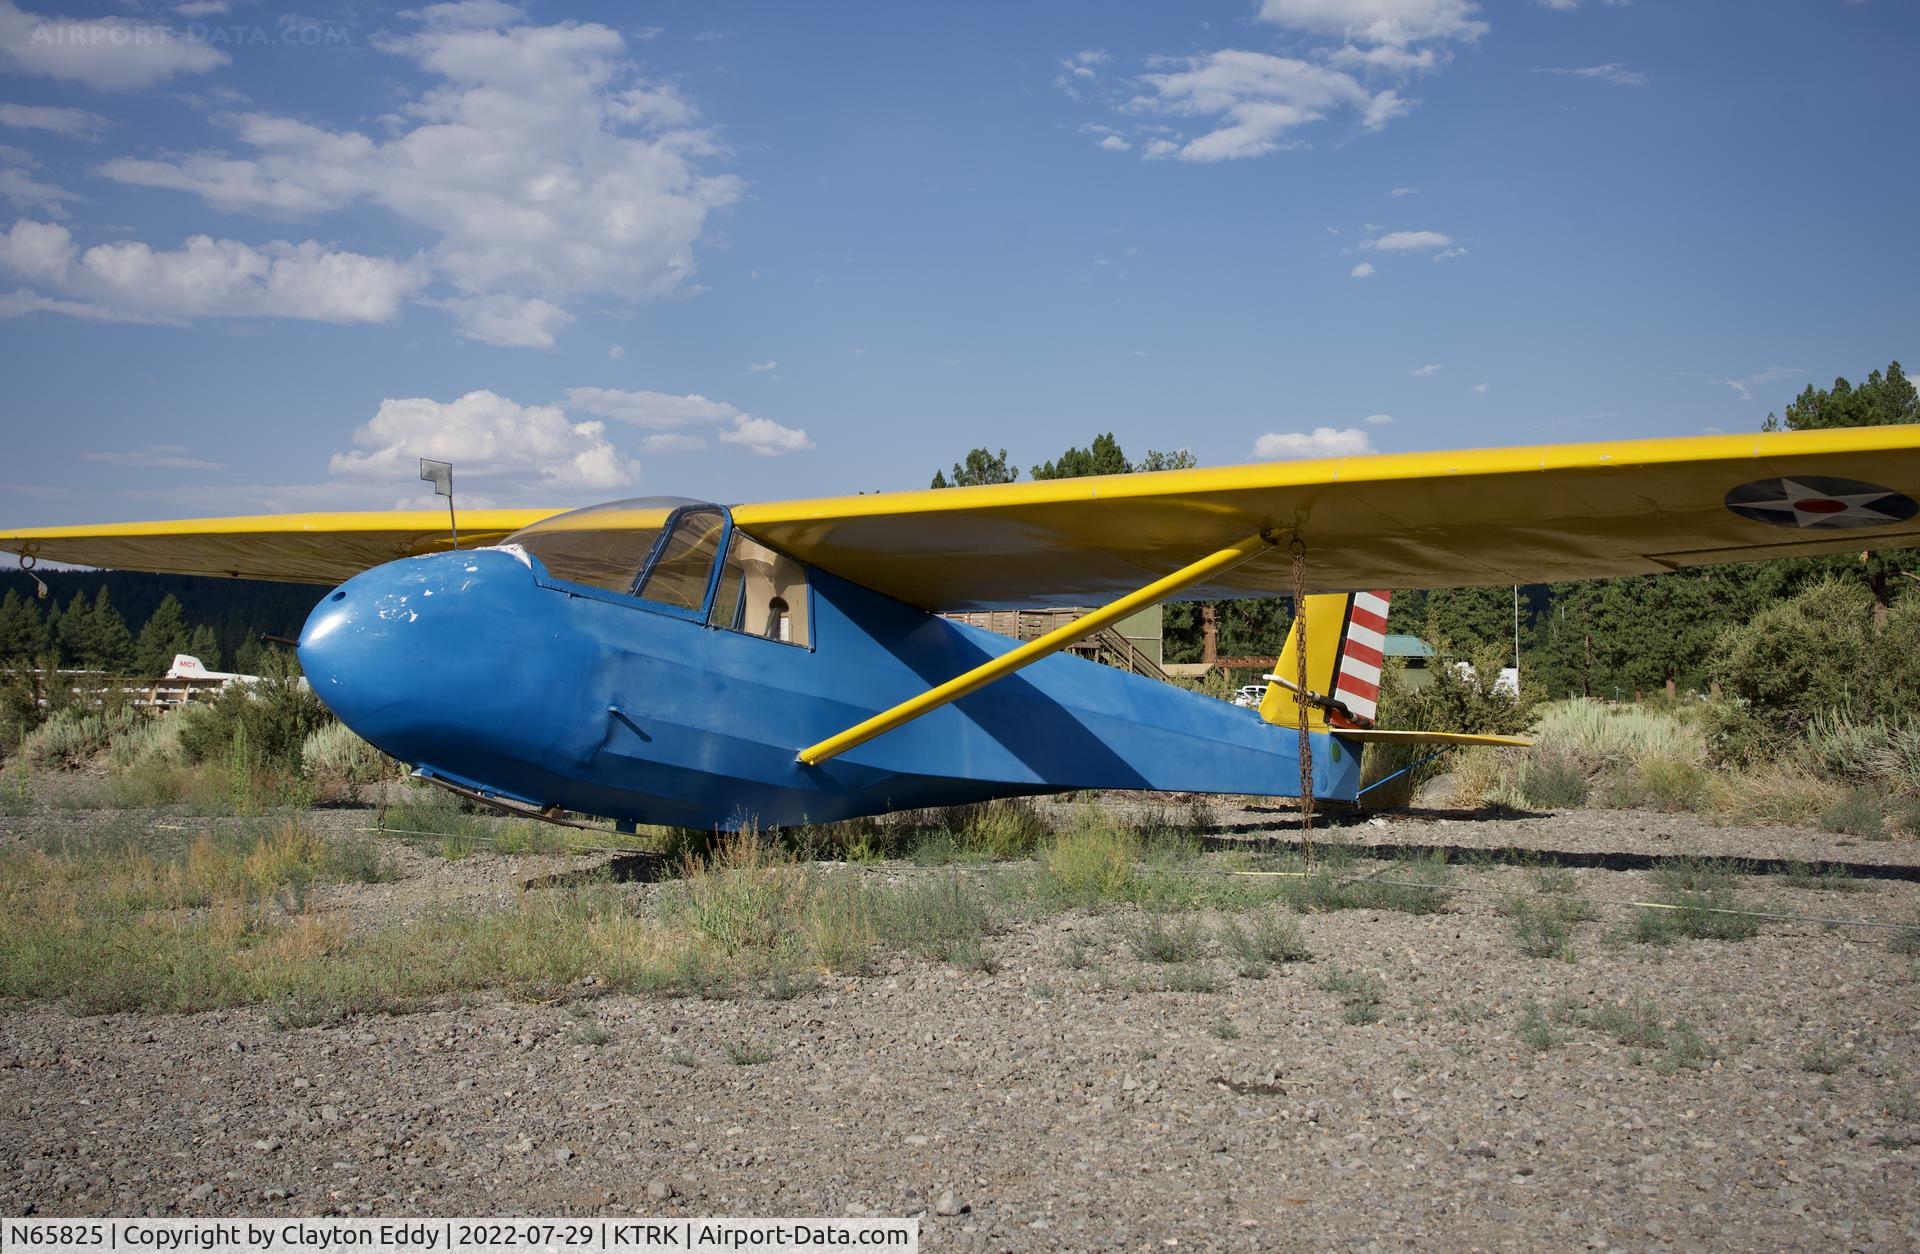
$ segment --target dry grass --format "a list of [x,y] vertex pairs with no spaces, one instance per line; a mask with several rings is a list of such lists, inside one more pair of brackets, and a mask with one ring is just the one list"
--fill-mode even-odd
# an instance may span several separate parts
[[984,969],[991,963],[979,944],[992,919],[975,896],[954,885],[933,885],[909,895],[883,893],[850,876],[827,876],[750,837],[737,838],[689,868],[685,879],[653,909],[612,883],[523,893],[507,910],[442,910],[411,926],[355,933],[338,913],[315,906],[308,890],[318,882],[383,878],[387,872],[376,848],[359,842],[324,840],[295,822],[234,839],[199,837],[170,857],[121,842],[11,854],[0,859],[0,996],[63,1001],[84,1012],[196,1010],[268,1002],[287,1027],[329,1021],[359,1011],[400,1009],[469,990],[496,989],[522,999],[555,1001],[584,988],[703,994],[763,980],[771,987],[802,988],[807,971],[862,969],[880,945],[943,956]]

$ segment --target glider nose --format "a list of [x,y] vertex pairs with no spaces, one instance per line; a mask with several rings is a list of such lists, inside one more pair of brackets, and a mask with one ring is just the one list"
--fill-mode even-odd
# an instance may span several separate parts
[[475,736],[511,725],[511,713],[495,708],[513,686],[499,682],[500,650],[489,645],[525,606],[518,603],[535,590],[530,571],[506,552],[470,550],[405,559],[364,571],[328,594],[312,612],[301,633],[297,655],[314,691],[351,730],[387,753],[409,764],[439,763],[470,749]]

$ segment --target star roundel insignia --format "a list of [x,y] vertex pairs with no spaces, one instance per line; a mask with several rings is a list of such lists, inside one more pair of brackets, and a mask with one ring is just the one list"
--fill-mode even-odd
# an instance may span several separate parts
[[1730,511],[1742,517],[1779,526],[1815,529],[1842,529],[1879,526],[1906,521],[1920,513],[1920,503],[1903,493],[1865,482],[1830,477],[1808,476],[1759,480],[1741,485],[1726,493],[1725,504]]

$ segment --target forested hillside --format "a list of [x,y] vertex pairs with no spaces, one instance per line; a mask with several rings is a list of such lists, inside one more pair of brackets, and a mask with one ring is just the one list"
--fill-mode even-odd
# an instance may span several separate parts
[[262,634],[295,638],[310,611],[327,590],[322,586],[132,572],[40,570],[35,572],[47,584],[49,597],[39,601],[31,577],[10,571],[0,598],[0,665],[38,664],[51,652],[63,666],[84,666],[127,676],[162,675],[176,652],[193,653],[210,668],[258,672]]

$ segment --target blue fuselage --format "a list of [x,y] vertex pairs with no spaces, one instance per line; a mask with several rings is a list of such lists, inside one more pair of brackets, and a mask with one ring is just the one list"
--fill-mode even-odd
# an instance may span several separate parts
[[[817,766],[800,764],[796,752],[1015,646],[1013,641],[892,600],[817,570],[808,570],[810,643],[805,647],[717,626],[640,600],[561,584],[514,551],[481,549],[406,559],[368,570],[329,594],[306,623],[298,652],[314,691],[359,735],[426,774],[536,807],[553,806],[623,820],[704,828],[831,821],[892,810],[1084,788],[1298,795],[1297,732],[1263,723],[1256,712],[1060,653]],[[1359,784],[1356,750],[1316,733],[1312,755],[1316,795],[1351,800]]]

